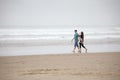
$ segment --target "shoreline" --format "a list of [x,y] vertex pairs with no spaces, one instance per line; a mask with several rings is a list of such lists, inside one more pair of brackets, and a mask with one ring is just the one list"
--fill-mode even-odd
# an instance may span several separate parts
[[19,55],[5,56],[0,56],[0,58],[3,58],[12,57],[10,58],[15,57],[27,57],[38,56],[42,56],[40,57],[45,56],[59,56],[63,55],[61,56],[74,55],[78,56],[85,55],[90,55],[94,54],[92,55],[96,54],[94,55],[99,54],[97,55],[102,54],[120,54],[120,52],[98,52],[84,53],[73,52],[69,53],[63,53],[51,54],[53,53],[47,54],[38,54],[24,55]]
[[[25,45],[21,46],[8,46],[0,47],[0,56],[17,56],[21,55],[19,56],[24,55],[40,55],[55,54],[62,54],[66,53],[64,54],[72,53],[73,47],[72,43],[71,45],[57,45],[43,46],[23,46]],[[101,52],[99,53],[106,52],[120,52],[120,48],[119,50],[120,45],[118,44],[99,44],[99,45],[97,44],[93,45],[95,44],[91,45],[85,44],[86,48],[87,46],[88,52],[89,53],[97,53]],[[84,51],[86,50],[82,49],[82,53],[86,52]],[[76,53],[78,53],[77,51],[76,49]]]
[[73,55],[79,56],[82,55],[94,55],[107,54],[120,54],[120,52],[96,52],[92,53],[94,52],[88,53],[81,53],[75,52],[77,53],[73,52],[70,52],[72,53],[65,53],[55,54],[49,53],[51,54],[38,54],[24,55],[20,55],[6,56],[0,56],[0,58],[7,58],[11,57],[9,58],[16,57],[30,57],[34,56],[32,57],[37,56],[42,56],[40,57],[44,56],[42,57],[47,56],[62,56],[60,55],[65,56],[66,56],[70,55],[68,56]]

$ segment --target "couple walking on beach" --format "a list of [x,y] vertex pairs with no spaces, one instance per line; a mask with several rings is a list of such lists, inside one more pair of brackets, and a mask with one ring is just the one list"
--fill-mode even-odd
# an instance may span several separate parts
[[73,52],[75,52],[76,46],[78,48],[78,52],[82,53],[80,52],[82,51],[81,48],[82,46],[86,51],[87,54],[87,49],[84,45],[84,33],[82,32],[81,31],[78,35],[77,30],[74,30],[75,33],[73,38],[72,41],[74,40],[74,47]]

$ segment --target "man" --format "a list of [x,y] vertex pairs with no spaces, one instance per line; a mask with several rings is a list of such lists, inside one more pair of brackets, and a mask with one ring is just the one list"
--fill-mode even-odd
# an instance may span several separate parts
[[77,30],[74,30],[75,33],[73,38],[72,41],[74,40],[74,47],[73,51],[74,53],[77,46],[78,50],[79,52],[78,40],[79,33],[78,35]]

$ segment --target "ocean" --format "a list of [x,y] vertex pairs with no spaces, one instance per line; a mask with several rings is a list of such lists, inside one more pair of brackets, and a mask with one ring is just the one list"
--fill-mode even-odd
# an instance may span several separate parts
[[0,41],[9,40],[45,40],[43,39],[47,40],[45,39],[50,40],[68,40],[72,38],[74,34],[74,30],[77,29],[79,34],[80,31],[83,31],[85,35],[85,38],[88,39],[105,39],[109,38],[112,39],[116,38],[120,38],[120,27],[118,26],[23,26],[25,27],[21,26],[23,27],[19,26],[15,27],[16,26],[11,27],[13,26],[9,27],[4,27],[4,26],[0,28]]
[[[75,26],[71,25],[43,25],[39,26],[0,26],[0,56],[13,55],[23,55],[46,54],[67,53],[71,53],[71,52],[73,48],[73,42],[71,42],[71,38],[72,39],[74,34],[74,30],[77,29],[78,31],[78,33],[82,31],[84,32],[85,38],[85,44],[89,49],[90,47],[89,52],[110,52],[108,51],[119,52],[120,50],[120,45],[119,47],[120,41],[119,42],[120,36],[120,26],[97,26],[79,25]],[[96,50],[95,45],[99,45],[99,46]],[[105,48],[103,51],[102,48]]]

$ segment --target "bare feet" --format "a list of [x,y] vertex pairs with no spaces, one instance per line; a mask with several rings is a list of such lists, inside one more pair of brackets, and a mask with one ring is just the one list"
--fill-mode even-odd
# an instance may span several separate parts
[[80,50],[77,51],[80,52]]
[[79,50],[79,53],[81,53],[81,47]]
[[74,52],[75,52],[75,50],[71,51]]

